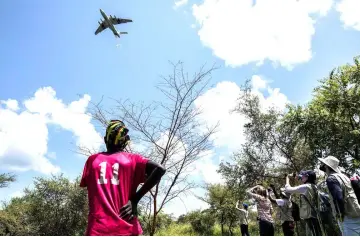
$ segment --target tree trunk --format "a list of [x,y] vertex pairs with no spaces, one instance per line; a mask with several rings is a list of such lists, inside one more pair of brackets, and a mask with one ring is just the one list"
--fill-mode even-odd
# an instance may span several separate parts
[[154,201],[153,204],[154,204],[153,209],[153,218],[152,223],[151,230],[149,234],[151,235],[149,236],[153,236],[154,235],[156,230],[157,214],[158,214],[157,211],[157,199],[158,189],[158,185],[157,183],[156,188],[153,200]]
[[233,236],[232,226],[230,224],[229,228],[230,236]]
[[233,232],[233,224],[234,224],[233,220],[230,220],[229,229],[230,235],[233,236],[234,235]]
[[156,229],[157,214],[156,209],[156,199],[154,199],[154,209],[153,209],[154,211],[152,221],[151,227],[150,236],[154,236]]
[[221,217],[221,231],[223,237],[224,235],[224,214],[222,214]]

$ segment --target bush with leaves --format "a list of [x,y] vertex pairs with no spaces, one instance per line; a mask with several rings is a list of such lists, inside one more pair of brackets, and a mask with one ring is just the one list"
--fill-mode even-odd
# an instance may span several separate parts
[[36,178],[34,184],[34,189],[24,189],[24,197],[12,199],[10,203],[6,204],[1,212],[0,219],[0,232],[9,235],[82,235],[84,234],[87,222],[88,207],[86,190],[79,188],[79,178],[75,182],[71,182],[62,175],[46,178]]

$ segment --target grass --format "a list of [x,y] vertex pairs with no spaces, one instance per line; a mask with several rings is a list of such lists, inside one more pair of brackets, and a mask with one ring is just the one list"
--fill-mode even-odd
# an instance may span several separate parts
[[[182,224],[172,223],[165,229],[161,229],[157,231],[156,236],[199,236],[199,234],[194,231],[193,230],[190,224]],[[259,230],[258,223],[256,222],[252,222],[249,226],[249,232],[251,236],[259,236]],[[222,236],[221,231],[221,227],[219,224],[215,224],[212,235],[210,236]],[[280,225],[276,225],[275,232],[275,236],[281,236],[283,235],[282,230]],[[233,232],[233,236],[241,236],[240,226],[236,228],[234,228]],[[224,235],[230,235],[227,228],[225,228],[225,232]]]
[[155,234],[158,236],[197,236],[198,234],[194,232],[190,224],[181,224],[173,223],[165,229],[161,229]]

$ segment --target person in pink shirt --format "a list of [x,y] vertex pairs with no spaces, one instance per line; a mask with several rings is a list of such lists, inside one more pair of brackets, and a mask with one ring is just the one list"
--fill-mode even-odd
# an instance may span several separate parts
[[[126,236],[134,236],[142,234],[142,229],[137,218],[137,205],[141,198],[153,187],[158,183],[166,171],[162,166],[137,154],[125,152],[124,150],[130,140],[127,129],[122,121],[118,120],[111,120],[106,130],[104,141],[108,151],[92,155],[87,159],[80,184],[81,187],[86,187],[88,192],[89,206],[88,224],[85,235]],[[138,190],[138,186],[142,183],[144,184]]]

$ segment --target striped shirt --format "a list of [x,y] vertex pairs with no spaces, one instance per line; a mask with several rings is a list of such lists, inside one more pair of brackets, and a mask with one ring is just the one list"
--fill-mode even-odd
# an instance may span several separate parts
[[260,220],[267,221],[273,223],[274,223],[273,216],[272,218],[273,208],[271,202],[269,199],[254,193],[248,192],[248,194],[252,197],[250,198],[254,198],[257,204],[257,206],[258,216]]

